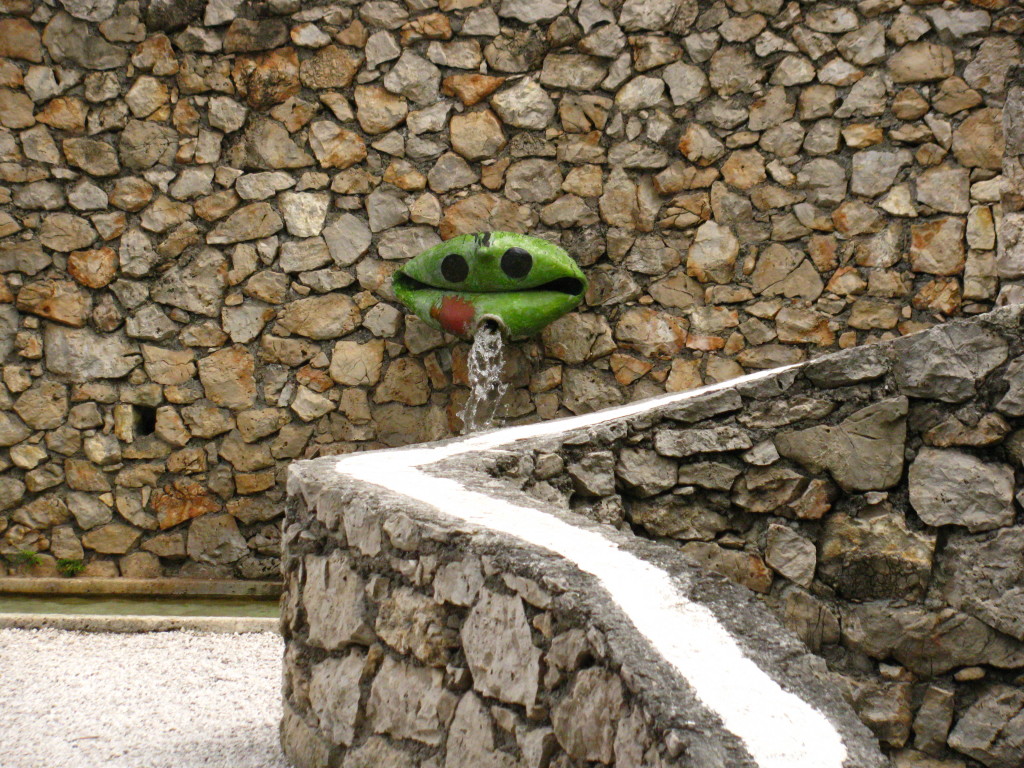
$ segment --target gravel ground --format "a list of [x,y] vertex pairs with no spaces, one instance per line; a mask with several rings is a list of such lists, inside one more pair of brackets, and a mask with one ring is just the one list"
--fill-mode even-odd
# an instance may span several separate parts
[[79,633],[48,629],[40,630],[0,629],[0,768],[289,768],[278,743],[277,727],[281,713],[280,693],[282,641],[275,633],[205,634],[183,631],[134,634]]

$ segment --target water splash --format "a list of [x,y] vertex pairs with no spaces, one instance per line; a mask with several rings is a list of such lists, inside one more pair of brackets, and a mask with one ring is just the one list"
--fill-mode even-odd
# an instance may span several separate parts
[[504,359],[504,341],[500,330],[496,324],[485,322],[478,326],[468,358],[468,374],[470,386],[470,395],[460,416],[463,422],[463,434],[479,431],[495,426],[494,422],[501,401],[507,389],[507,384],[500,380]]

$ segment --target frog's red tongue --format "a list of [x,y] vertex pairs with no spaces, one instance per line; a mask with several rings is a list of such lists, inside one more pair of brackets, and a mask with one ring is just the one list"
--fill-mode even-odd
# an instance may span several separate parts
[[438,321],[444,330],[457,335],[464,336],[468,334],[472,327],[472,322],[476,314],[476,310],[473,304],[460,296],[447,295],[442,298],[440,306],[435,305],[430,311],[431,317]]

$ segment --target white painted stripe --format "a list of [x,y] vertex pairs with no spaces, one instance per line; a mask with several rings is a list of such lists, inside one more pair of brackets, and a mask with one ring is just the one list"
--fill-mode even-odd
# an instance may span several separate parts
[[688,599],[674,585],[668,573],[618,547],[596,531],[579,529],[548,513],[468,490],[456,481],[429,475],[419,469],[458,454],[506,445],[517,440],[552,435],[637,414],[742,382],[758,380],[782,369],[760,372],[691,392],[670,395],[578,417],[484,433],[437,447],[350,454],[337,461],[338,472],[426,503],[451,516],[507,534],[556,553],[596,577],[640,633],[688,681],[698,697],[746,747],[761,768],[842,768],[847,753],[840,734],[824,715],[795,694],[785,691],[751,660],[709,609]]

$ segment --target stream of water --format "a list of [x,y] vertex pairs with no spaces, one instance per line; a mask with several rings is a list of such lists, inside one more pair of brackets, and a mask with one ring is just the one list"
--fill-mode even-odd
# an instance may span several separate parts
[[500,380],[504,358],[504,341],[500,330],[495,324],[485,322],[478,327],[468,358],[468,372],[470,387],[469,397],[460,416],[463,422],[463,434],[479,431],[495,426],[498,408],[508,385]]

